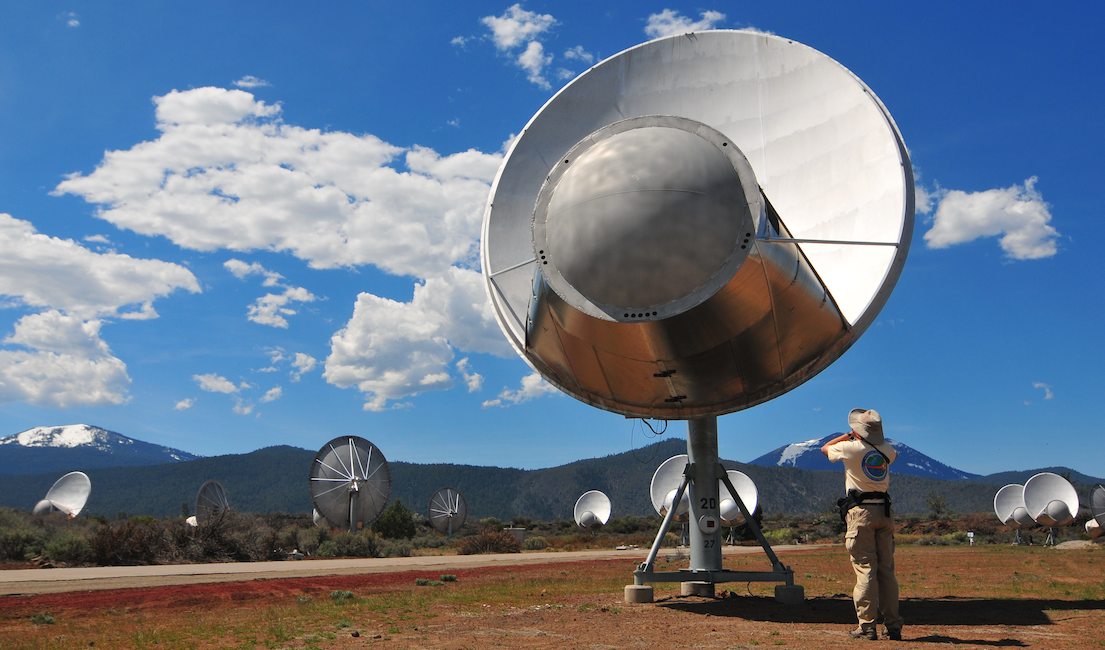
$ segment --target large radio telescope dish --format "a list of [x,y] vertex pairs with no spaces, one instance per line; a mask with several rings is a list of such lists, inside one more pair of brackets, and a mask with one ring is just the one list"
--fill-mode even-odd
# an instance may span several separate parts
[[429,520],[434,529],[449,536],[465,523],[467,515],[467,506],[464,497],[456,490],[450,487],[446,487],[438,490],[431,498],[429,504]]
[[382,452],[369,441],[363,438],[352,436],[340,436],[326,443],[315,456],[310,469],[310,486],[314,507],[332,527],[354,531],[372,523],[382,512],[390,496],[391,485],[388,464]]
[[197,493],[195,508],[195,518],[197,525],[204,523],[230,509],[226,491],[223,485],[218,480],[209,480],[202,484]]
[[586,403],[627,416],[678,419],[718,416],[778,397],[826,368],[860,337],[887,300],[904,265],[914,224],[913,172],[902,137],[884,105],[862,81],[833,59],[807,46],[778,36],[744,31],[709,31],[662,38],[633,47],[592,67],[549,100],[516,138],[494,181],[484,217],[481,258],[485,280],[498,323],[516,352],[555,386]]
[[1041,526],[1063,526],[1072,522],[1078,512],[1079,502],[1076,489],[1065,479],[1055,473],[1043,472],[1029,478],[1024,487],[1024,502],[1029,515]]
[[598,490],[591,490],[584,493],[578,498],[573,510],[573,517],[578,527],[594,530],[604,526],[609,520],[612,509],[611,501],[606,494]]
[[[672,507],[675,495],[683,479],[688,457],[685,453],[671,457],[663,462],[656,470],[650,484],[650,498],[656,512],[664,517]],[[685,490],[675,511],[674,521],[682,522],[687,521],[690,506],[689,497],[689,491]]]
[[[758,490],[753,480],[745,474],[737,470],[728,470],[726,474],[744,505],[750,515],[753,515],[758,505]],[[727,488],[719,480],[719,488],[720,502],[719,506],[721,522],[725,526],[734,526],[742,522],[743,516],[738,505],[729,493]]]
[[82,472],[76,471],[65,474],[59,478],[48,491],[44,498],[37,503],[32,513],[36,515],[46,514],[54,510],[65,513],[69,518],[75,518],[83,509],[90,495],[91,489],[91,482],[88,476]]

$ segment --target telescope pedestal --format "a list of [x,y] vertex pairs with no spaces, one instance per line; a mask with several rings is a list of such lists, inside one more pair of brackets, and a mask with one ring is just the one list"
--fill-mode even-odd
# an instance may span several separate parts
[[[794,584],[793,570],[781,563],[729,479],[718,458],[717,420],[716,416],[688,420],[688,463],[684,472],[684,478],[672,501],[678,504],[684,491],[689,491],[690,567],[679,571],[655,572],[654,565],[662,542],[672,523],[677,509],[673,507],[666,514],[647,558],[634,573],[634,584],[625,587],[625,599],[627,603],[651,602],[652,587],[647,584],[659,582],[681,582],[681,594],[714,597],[714,584],[728,582],[784,582],[776,588],[776,600],[788,604],[801,603],[804,599],[804,588]],[[719,480],[729,492],[771,563],[771,571],[728,571],[722,567]],[[641,587],[647,588],[649,599],[643,600],[645,593]]]

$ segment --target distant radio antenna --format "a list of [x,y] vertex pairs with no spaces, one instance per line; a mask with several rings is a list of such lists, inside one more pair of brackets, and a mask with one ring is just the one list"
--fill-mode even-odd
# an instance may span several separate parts
[[195,514],[197,525],[211,520],[230,509],[227,493],[223,485],[218,480],[209,480],[202,484],[196,495]]
[[573,517],[578,527],[594,531],[606,524],[610,518],[612,507],[609,497],[600,490],[591,490],[584,493],[578,498],[573,510]]
[[1014,544],[1022,544],[1020,531],[1022,527],[1035,525],[1035,521],[1028,513],[1024,500],[1024,486],[1020,484],[1009,484],[999,489],[995,495],[994,502],[994,511],[1000,521],[1015,530]]
[[54,511],[59,511],[67,515],[71,519],[76,517],[83,509],[90,495],[91,489],[91,482],[88,476],[82,472],[76,471],[65,474],[59,478],[48,491],[45,498],[36,503],[32,514],[41,515]]
[[463,496],[455,488],[447,487],[438,490],[430,499],[428,508],[430,525],[436,530],[449,536],[465,524],[467,516],[467,505]]
[[388,464],[382,452],[365,438],[351,436],[340,436],[326,443],[319,451],[312,462],[309,479],[313,503],[316,510],[332,527],[354,531],[359,530],[375,521],[382,512],[390,496],[391,484]]
[[747,523],[746,516],[741,508],[742,503],[749,516],[753,516],[758,506],[758,491],[753,480],[745,474],[737,470],[728,470],[726,474],[731,485],[737,489],[737,495],[730,495],[723,482],[719,482],[719,492],[721,499],[719,508],[722,525],[730,529],[730,544],[735,543],[734,528],[742,523]]

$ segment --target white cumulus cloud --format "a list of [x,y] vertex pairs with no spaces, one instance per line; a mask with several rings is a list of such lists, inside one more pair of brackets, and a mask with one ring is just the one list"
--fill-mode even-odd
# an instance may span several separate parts
[[189,270],[177,264],[151,259],[141,259],[122,254],[94,252],[71,240],[61,239],[38,233],[32,224],[0,212],[0,295],[9,296],[27,307],[56,309],[88,319],[95,316],[124,316],[127,308],[140,316],[152,312],[152,301],[180,289],[195,293],[200,291],[199,282]]
[[456,262],[470,264],[475,258],[484,204],[501,155],[469,151],[444,157],[421,147],[405,149],[372,136],[305,128],[282,123],[279,105],[266,104],[245,91],[209,87],[173,92],[154,98],[159,138],[106,154],[94,172],[72,174],[57,186],[55,193],[77,195],[98,206],[97,216],[122,228],[150,236],[163,236],[182,247],[196,250],[287,251],[317,269],[371,264],[393,274],[422,277],[441,272]]
[[1052,388],[1049,384],[1042,382],[1034,382],[1032,388],[1043,391],[1043,400],[1052,400],[1054,397],[1054,393]]
[[61,408],[115,404],[122,404],[129,399],[127,392],[131,382],[124,363],[112,354],[107,344],[100,337],[100,320],[85,321],[78,317],[51,310],[24,316],[16,322],[12,333],[3,340],[6,347],[0,350],[0,401],[16,401]]
[[664,9],[658,13],[650,15],[646,21],[645,34],[652,38],[657,38],[686,33],[710,30],[715,28],[726,18],[725,14],[711,10],[701,12],[697,21],[683,15],[678,11],[670,9]]
[[483,384],[483,376],[474,371],[469,371],[470,362],[469,358],[465,357],[456,362],[456,368],[461,374],[467,387],[469,393],[475,392],[481,389]]
[[1007,257],[1017,260],[1041,259],[1054,256],[1057,252],[1058,231],[1050,224],[1052,216],[1048,205],[1036,188],[1037,177],[1031,177],[1021,185],[974,192],[955,190],[940,190],[932,226],[923,236],[929,248],[944,248],[986,237],[998,237],[1000,245]]
[[177,402],[174,406],[174,410],[180,411],[187,410],[193,407],[196,401],[192,398],[186,398]]
[[202,391],[229,394],[235,394],[239,392],[240,388],[228,379],[220,375],[212,373],[206,374],[197,374],[192,377]]
[[265,394],[260,399],[261,402],[266,403],[272,402],[281,398],[283,391],[282,387],[276,386],[263,393]]
[[519,4],[514,4],[499,16],[486,16],[480,20],[490,32],[493,43],[499,51],[513,56],[515,64],[527,74],[528,80],[543,89],[549,89],[551,85],[545,75],[545,70],[553,62],[553,56],[545,52],[543,42],[539,39],[558,23],[551,14],[541,14],[523,9]]
[[523,377],[519,388],[515,390],[505,389],[495,399],[487,400],[482,403],[483,408],[496,407],[505,407],[522,403],[549,394],[555,394],[560,393],[558,389],[546,381],[537,373],[533,372]]
[[365,395],[365,409],[375,411],[387,409],[395,402],[429,390],[449,387],[454,383],[448,371],[456,348],[464,351],[509,355],[509,348],[496,326],[479,272],[454,267],[441,277],[429,278],[415,287],[411,302],[401,302],[366,293],[358,295],[351,320],[331,338],[331,351],[325,362],[324,376],[329,383],[342,387],[355,387]]
[[296,352],[291,362],[294,369],[290,375],[292,382],[298,382],[304,374],[312,371],[317,365],[317,359],[308,354],[300,352]]

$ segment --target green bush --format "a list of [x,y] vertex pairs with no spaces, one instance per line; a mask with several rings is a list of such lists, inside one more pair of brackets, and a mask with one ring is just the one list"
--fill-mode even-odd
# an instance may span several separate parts
[[321,557],[380,557],[379,541],[373,531],[366,530],[355,533],[344,532],[336,534],[333,538],[321,543],[316,554]]
[[540,536],[527,537],[523,543],[524,550],[545,550],[549,545],[546,539]]
[[52,562],[79,565],[87,564],[92,561],[93,557],[92,547],[89,541],[84,535],[73,533],[63,533],[46,544],[42,554]]
[[23,561],[35,556],[40,555],[45,544],[44,536],[41,532],[25,528],[16,528],[8,530],[0,530],[0,559],[4,560]]
[[412,555],[413,546],[411,542],[406,540],[389,540],[385,539],[379,541],[379,552],[381,557],[408,557]]
[[458,577],[454,574],[444,574],[439,577],[442,582],[456,582]]
[[521,551],[521,546],[513,535],[504,531],[487,528],[480,532],[471,536],[463,538],[459,541],[457,552],[462,555],[494,553],[516,553]]
[[770,544],[785,544],[794,542],[796,538],[796,530],[789,528],[782,528],[784,529],[779,529],[764,531],[764,536]]
[[106,566],[154,564],[169,556],[173,548],[171,540],[164,527],[155,520],[148,518],[135,518],[108,523],[100,526],[90,540],[93,559],[97,564]]
[[417,529],[413,512],[397,500],[382,513],[372,525],[372,530],[383,537],[391,539],[409,539],[415,536]]

